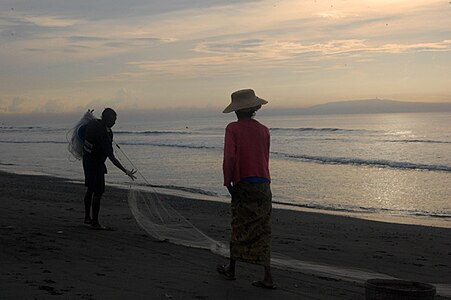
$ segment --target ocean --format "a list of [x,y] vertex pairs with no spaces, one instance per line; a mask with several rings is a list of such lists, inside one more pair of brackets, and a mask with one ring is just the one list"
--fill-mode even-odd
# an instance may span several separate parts
[[[446,227],[451,228],[451,113],[362,114],[346,115],[290,115],[270,116],[261,111],[255,118],[270,128],[271,138],[270,168],[272,179],[273,202],[280,208],[305,210],[378,220]],[[118,121],[113,128],[115,143],[121,146],[116,155],[124,164],[130,166],[128,158],[144,177],[160,192],[204,200],[229,201],[227,191],[222,185],[222,156],[224,129],[228,123],[235,120],[234,114],[171,120],[121,120],[120,111]],[[0,169],[10,172],[30,174],[45,174],[82,182],[83,178],[81,162],[71,157],[67,149],[67,131],[77,123],[78,119],[56,124],[18,124],[10,123],[0,125]],[[129,179],[109,162],[107,183],[127,186]]]

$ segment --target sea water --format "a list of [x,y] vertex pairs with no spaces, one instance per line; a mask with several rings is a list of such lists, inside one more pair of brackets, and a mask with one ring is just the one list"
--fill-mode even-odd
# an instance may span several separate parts
[[[386,220],[396,217],[408,223],[432,224],[451,228],[451,113],[379,114],[353,115],[302,115],[268,116],[263,111],[255,118],[270,128],[271,140],[270,168],[272,179],[273,201],[288,209],[304,209],[337,214]],[[223,187],[222,170],[222,158],[224,131],[226,124],[235,120],[233,114],[219,115],[214,117],[180,118],[173,120],[121,120],[120,114],[117,125],[113,128],[114,140],[120,147],[116,153],[124,165],[130,166],[128,158],[144,177],[161,191],[193,198],[228,201],[227,190]],[[0,168],[7,171],[47,174],[82,182],[83,176],[81,162],[71,158],[67,149],[66,132],[79,121],[75,119],[63,124],[4,124],[0,126]],[[128,178],[108,162],[107,182],[115,184],[128,183]]]

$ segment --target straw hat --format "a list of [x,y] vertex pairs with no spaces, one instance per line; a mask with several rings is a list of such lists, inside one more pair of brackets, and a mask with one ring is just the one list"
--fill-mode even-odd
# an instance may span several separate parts
[[242,90],[238,90],[231,94],[231,102],[223,111],[223,113],[228,113],[230,112],[244,109],[255,108],[268,103],[269,102],[256,96],[254,91],[251,89],[244,89]]

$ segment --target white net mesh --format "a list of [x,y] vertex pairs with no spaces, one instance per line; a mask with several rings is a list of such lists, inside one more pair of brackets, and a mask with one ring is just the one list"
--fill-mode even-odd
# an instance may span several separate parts
[[116,157],[125,165],[137,170],[137,178],[129,188],[128,202],[130,209],[138,224],[151,236],[158,240],[185,246],[210,250],[214,253],[220,255],[225,256],[229,256],[229,245],[216,241],[202,232],[170,205],[162,200],[157,192],[116,143],[116,145],[119,150]]
[[91,110],[88,110],[83,116],[77,123],[76,125],[67,132],[66,137],[68,144],[68,150],[76,160],[81,160],[83,153],[83,144],[84,142],[82,138],[80,130],[82,126],[87,124],[91,120],[95,118]]
[[202,232],[174,209],[171,206],[164,203],[155,192],[145,192],[138,189],[133,185],[129,191],[128,204],[138,224],[150,235],[159,240],[190,247],[206,249],[220,255],[228,256],[228,246],[214,240]]
[[[229,245],[216,241],[202,232],[173,208],[161,200],[155,191],[145,191],[138,189],[136,185],[132,185],[129,192],[128,202],[131,210],[138,224],[151,236],[159,240],[189,247],[200,248],[209,250],[214,253],[225,257],[229,257]],[[278,253],[271,253],[271,266],[280,269],[289,270],[306,274],[311,274],[352,281],[362,282],[371,278],[394,278],[387,275],[365,270],[320,264],[312,262],[301,261]]]

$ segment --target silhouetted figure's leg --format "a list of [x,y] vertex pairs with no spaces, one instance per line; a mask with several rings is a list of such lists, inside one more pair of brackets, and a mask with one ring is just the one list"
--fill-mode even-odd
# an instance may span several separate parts
[[85,195],[84,199],[85,209],[85,218],[84,223],[86,224],[90,224],[92,223],[91,214],[91,206],[93,194],[93,192],[92,190],[88,188]]
[[100,206],[100,202],[102,195],[102,194],[95,193],[93,194],[92,205],[92,225],[94,226],[99,225],[98,217],[99,217]]

